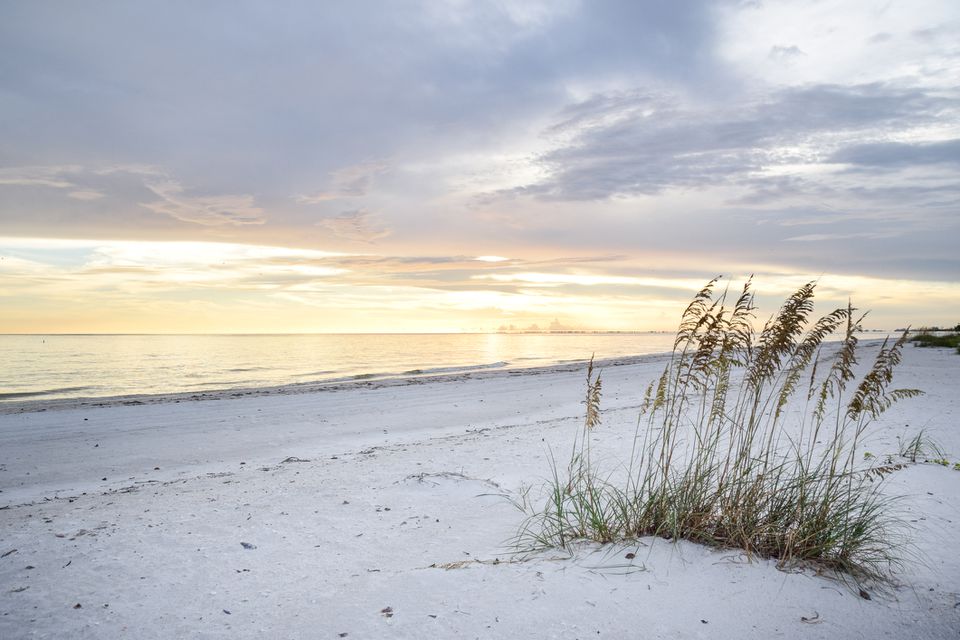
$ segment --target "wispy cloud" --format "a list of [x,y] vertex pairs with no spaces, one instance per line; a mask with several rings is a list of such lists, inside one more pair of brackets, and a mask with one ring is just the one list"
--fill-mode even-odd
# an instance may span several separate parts
[[98,200],[106,196],[104,193],[100,191],[89,189],[82,189],[80,190],[70,191],[67,195],[71,198],[83,201],[89,201]]
[[316,204],[346,198],[355,198],[367,195],[372,187],[375,177],[388,171],[388,164],[381,162],[365,162],[338,169],[331,174],[330,182],[326,189],[310,194],[296,196],[295,201],[304,204]]
[[74,183],[64,178],[64,175],[77,171],[79,167],[73,166],[26,166],[22,167],[12,167],[0,168],[0,185],[17,187],[30,186],[38,186],[59,189],[66,189],[76,187]]
[[610,274],[569,273],[519,272],[521,273],[503,273],[476,275],[474,279],[502,282],[516,282],[546,286],[573,285],[583,286],[614,285],[677,289],[695,292],[704,286],[704,279],[662,278],[608,275]]
[[903,231],[897,230],[891,230],[889,231],[865,232],[844,234],[840,233],[831,234],[827,233],[799,235],[786,238],[787,242],[828,242],[858,240],[866,240],[884,238],[893,238],[903,235]]
[[320,220],[316,225],[328,230],[338,237],[352,241],[368,243],[372,243],[389,235],[391,231],[379,225],[375,214],[365,209],[357,209],[349,211],[345,211],[334,217]]
[[181,221],[207,226],[264,224],[265,220],[263,209],[255,205],[254,197],[250,195],[186,196],[184,187],[173,180],[162,182],[149,182],[145,185],[160,199],[156,201],[142,203],[143,206],[156,213],[166,215]]

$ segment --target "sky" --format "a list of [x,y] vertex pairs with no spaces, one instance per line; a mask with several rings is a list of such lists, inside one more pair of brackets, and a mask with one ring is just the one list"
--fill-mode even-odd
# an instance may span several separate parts
[[881,329],[960,322],[960,7],[956,0],[641,1],[637,0],[301,2],[99,0],[95,2],[0,0],[0,332],[453,332],[535,327],[594,330],[673,330],[689,297],[716,274],[736,288],[752,273],[762,317],[801,283],[817,280],[819,312],[852,303],[871,312],[865,326]]

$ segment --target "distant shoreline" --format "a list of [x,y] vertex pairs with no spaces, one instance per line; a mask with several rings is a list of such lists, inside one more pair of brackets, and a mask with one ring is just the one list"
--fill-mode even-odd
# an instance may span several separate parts
[[[670,335],[676,334],[676,328],[660,330],[505,330],[448,332],[328,332],[238,333],[188,333],[178,332],[174,333],[138,332],[110,333],[0,333],[0,337],[6,336],[27,337],[79,337],[83,336],[100,337],[123,336],[152,336],[165,337],[188,336],[211,337],[221,336],[230,337],[257,337],[340,336],[449,336],[472,335]],[[892,329],[863,329],[858,333],[901,333],[904,328]],[[922,328],[910,329],[911,334],[926,330]],[[938,331],[953,331],[950,329],[932,329]]]

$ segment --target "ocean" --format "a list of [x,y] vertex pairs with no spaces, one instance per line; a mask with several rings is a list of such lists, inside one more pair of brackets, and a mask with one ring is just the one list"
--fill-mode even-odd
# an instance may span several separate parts
[[573,333],[569,334],[334,334],[232,335],[0,335],[0,402],[186,392],[200,392],[236,388],[269,387],[293,384],[432,375],[511,368],[530,368],[590,359],[591,355],[604,359],[670,351],[674,335],[663,333]]

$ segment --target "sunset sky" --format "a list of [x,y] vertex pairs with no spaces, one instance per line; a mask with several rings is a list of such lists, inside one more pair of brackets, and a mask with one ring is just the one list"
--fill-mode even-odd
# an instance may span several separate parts
[[490,331],[504,325],[625,330],[671,330],[690,295],[712,276],[725,273],[736,284],[753,272],[764,312],[800,283],[818,278],[820,311],[853,301],[873,311],[866,326],[889,329],[909,324],[960,323],[960,1],[812,1],[354,2],[4,1],[0,9],[0,332],[253,332]]

